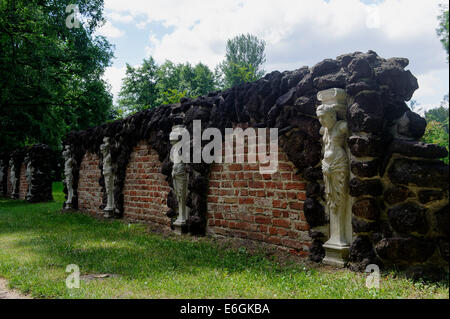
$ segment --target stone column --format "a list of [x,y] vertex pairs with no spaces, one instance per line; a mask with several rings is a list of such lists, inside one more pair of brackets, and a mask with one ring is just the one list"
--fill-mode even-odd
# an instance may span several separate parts
[[[188,183],[188,175],[186,171],[186,165],[183,161],[181,148],[173,153],[173,161],[174,163],[172,172],[173,184],[174,189],[176,196],[178,204],[178,217],[173,224],[176,233],[181,234],[185,232],[189,213],[186,203]],[[170,136],[170,141],[172,145],[176,145],[179,141],[179,137],[182,136],[182,131],[185,130],[185,127],[181,125],[173,126]]]
[[107,218],[112,218],[114,211],[114,186],[115,178],[111,154],[110,138],[106,136],[103,140],[103,143],[100,147],[103,157],[103,173],[107,198],[107,204],[104,210],[104,216]]
[[66,145],[64,150],[63,152],[63,156],[65,161],[64,168],[64,172],[65,180],[64,178],[65,185],[67,189],[67,199],[63,207],[64,210],[71,210],[73,207],[73,198],[74,194],[73,185],[73,173],[74,161],[71,150],[69,145]]
[[318,99],[323,104],[317,108],[317,115],[322,127],[320,132],[323,137],[323,152],[322,169],[325,183],[326,209],[330,218],[330,238],[324,245],[326,253],[323,263],[341,267],[345,266],[349,251],[352,239],[351,212],[351,199],[349,193],[350,167],[347,143],[348,133],[348,129],[346,120],[346,92],[342,89],[331,89],[319,92]]

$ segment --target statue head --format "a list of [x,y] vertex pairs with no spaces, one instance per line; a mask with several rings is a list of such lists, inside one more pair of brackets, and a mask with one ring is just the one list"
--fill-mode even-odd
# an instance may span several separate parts
[[323,104],[317,108],[316,114],[317,114],[319,121],[323,127],[330,129],[334,126],[337,121],[337,114],[332,105]]

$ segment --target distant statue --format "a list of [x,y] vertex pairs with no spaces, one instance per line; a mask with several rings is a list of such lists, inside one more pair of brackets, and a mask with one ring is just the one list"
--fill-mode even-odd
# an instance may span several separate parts
[[26,165],[26,172],[27,188],[28,186],[26,198],[28,200],[31,198],[32,194],[32,176],[34,172],[34,169],[32,165],[31,164],[31,159],[27,156],[24,161],[25,161]]
[[103,156],[103,173],[107,198],[107,204],[104,210],[106,219],[113,217],[114,207],[114,173],[111,152],[110,138],[106,136],[103,140],[103,144],[99,147]]
[[[188,208],[186,204],[187,193],[188,183],[188,175],[186,171],[186,165],[183,161],[183,158],[181,154],[182,150],[181,148],[174,151],[173,156],[173,161],[174,163],[172,171],[173,184],[178,203],[178,217],[174,224],[177,233],[182,233],[182,227],[186,225],[188,218]],[[174,126],[170,135],[170,141],[172,145],[176,145],[179,141],[179,137],[182,135],[182,131],[185,130],[184,126],[178,125],[179,126]]]
[[351,220],[351,209],[349,209],[349,183],[350,173],[349,156],[346,149],[346,143],[348,136],[348,128],[346,120],[339,120],[340,117],[345,119],[346,103],[345,105],[346,96],[345,91],[341,89],[330,89],[319,93],[318,99],[324,103],[316,109],[317,117],[322,126],[320,132],[323,137],[323,152],[322,169],[325,185],[326,207],[330,217],[330,238],[324,245],[326,252],[324,263],[331,264],[344,267],[352,237]]
[[73,207],[73,198],[74,194],[73,183],[73,169],[75,162],[69,145],[66,145],[64,150],[63,152],[63,156],[65,161],[64,168],[65,183],[67,190],[67,200],[64,204],[64,209],[72,209]]
[[16,175],[14,162],[12,158],[11,158],[9,162],[10,170],[10,182],[12,186],[11,189],[11,193],[10,197],[14,199],[15,197],[16,199],[16,193],[17,179]]
[[4,170],[4,163],[2,159],[0,159],[0,184],[1,188],[3,186]]

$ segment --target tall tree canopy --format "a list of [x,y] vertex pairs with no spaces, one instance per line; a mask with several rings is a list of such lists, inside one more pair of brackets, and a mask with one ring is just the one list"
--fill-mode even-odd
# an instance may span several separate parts
[[443,5],[440,5],[442,12],[440,16],[439,17],[439,28],[437,29],[437,33],[447,53],[447,63],[449,60],[449,9],[448,5],[447,5],[441,4]]
[[147,60],[144,59],[142,66],[132,67],[127,64],[127,70],[120,93],[119,106],[127,112],[135,112],[161,105],[176,103],[183,97],[195,97],[207,94],[216,89],[214,73],[205,65],[200,63],[193,67],[190,63],[180,64],[175,64],[171,61],[167,61],[159,67],[151,57]]
[[[103,0],[0,0],[0,90],[0,150],[8,150],[36,143],[47,143],[55,149],[59,147],[62,136],[70,130],[81,129],[100,124],[109,119],[112,103],[112,97],[102,76],[105,69],[110,63],[113,56],[111,45],[104,37],[94,35],[95,30],[104,22],[103,13]],[[78,5],[80,18],[83,22],[74,27],[66,24],[70,11],[66,12],[67,6]]]
[[227,41],[225,60],[219,65],[219,69],[222,74],[223,87],[227,88],[247,82],[258,80],[265,74],[263,67],[266,61],[265,50],[265,41],[259,39],[255,36],[250,34],[245,35],[243,34]]

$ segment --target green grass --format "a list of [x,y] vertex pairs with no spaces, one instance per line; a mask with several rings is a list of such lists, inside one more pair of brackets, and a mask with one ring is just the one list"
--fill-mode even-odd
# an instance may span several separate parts
[[[39,298],[449,298],[448,284],[427,284],[408,280],[391,274],[383,275],[380,289],[367,289],[365,285],[366,275],[343,270],[335,271],[319,267],[310,267],[299,263],[285,262],[281,263],[260,253],[250,254],[243,249],[235,250],[218,247],[212,239],[178,238],[148,233],[145,225],[128,225],[119,221],[101,221],[79,213],[60,214],[63,198],[61,183],[56,183],[54,189],[55,202],[36,204],[0,199],[0,276],[8,279],[11,286]],[[82,275],[110,273],[120,275],[111,278],[82,281],[80,289],[68,289],[64,283],[68,275],[65,271],[68,264],[78,264]]]

